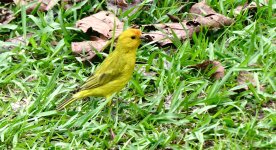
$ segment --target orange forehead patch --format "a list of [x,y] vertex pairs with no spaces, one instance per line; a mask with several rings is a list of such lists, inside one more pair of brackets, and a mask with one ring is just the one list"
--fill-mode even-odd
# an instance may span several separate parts
[[135,29],[131,28],[129,29],[127,29],[135,34],[135,35],[140,36],[141,36],[141,31],[139,29]]
[[134,31],[137,36],[141,36],[141,31],[137,29],[134,29]]

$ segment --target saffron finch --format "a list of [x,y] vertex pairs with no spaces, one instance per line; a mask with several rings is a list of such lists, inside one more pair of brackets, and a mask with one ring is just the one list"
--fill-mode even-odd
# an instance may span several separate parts
[[137,49],[141,42],[141,31],[138,29],[134,29],[130,28],[123,32],[119,37],[116,46],[115,50],[109,54],[109,55],[96,70],[94,74],[88,78],[86,82],[80,87],[80,91],[74,94],[71,99],[66,100],[61,103],[57,108],[57,110],[61,110],[73,102],[79,99],[85,98],[90,96],[99,97],[104,97],[107,99],[112,96],[112,94],[121,90],[128,82],[131,78],[135,65],[136,57],[136,53]]

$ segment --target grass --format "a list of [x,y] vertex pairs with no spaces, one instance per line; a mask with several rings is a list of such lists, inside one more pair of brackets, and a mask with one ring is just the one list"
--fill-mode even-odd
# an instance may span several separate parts
[[[204,29],[190,40],[182,42],[175,42],[174,46],[160,48],[153,44],[143,43],[138,51],[136,68],[131,82],[120,92],[113,97],[112,119],[108,118],[108,110],[105,106],[107,102],[102,98],[91,98],[87,100],[75,102],[65,111],[59,112],[55,110],[56,105],[65,99],[69,98],[77,87],[86,80],[104,58],[100,57],[86,63],[81,62],[71,53],[70,42],[84,40],[87,36],[73,28],[76,21],[99,10],[105,9],[105,4],[97,1],[85,1],[68,10],[64,11],[57,6],[47,12],[37,12],[27,15],[24,7],[5,6],[13,10],[17,15],[16,19],[11,22],[11,26],[0,26],[0,45],[9,45],[5,40],[20,35],[26,36],[32,32],[33,36],[27,41],[29,46],[19,45],[11,50],[0,50],[0,149],[156,149],[276,149],[276,115],[275,108],[276,74],[275,61],[276,55],[275,40],[276,34],[275,11],[270,0],[270,5],[259,7],[255,13],[246,12],[242,15],[237,16],[235,24],[216,31]],[[141,10],[125,21],[127,25],[166,22],[170,21],[165,14],[170,13],[185,18],[185,13],[192,4],[175,0],[171,1],[166,0],[162,2],[154,2],[145,10]],[[210,73],[193,70],[188,67],[202,62],[206,60],[218,60],[225,66],[226,74],[221,80],[216,81],[210,78]],[[245,2],[234,2],[210,1],[209,3],[216,11],[233,18],[232,9]],[[241,88],[237,83],[237,77],[240,71],[248,71],[253,73],[256,84],[248,83],[249,90],[236,90]],[[111,137],[112,131],[116,137]]]

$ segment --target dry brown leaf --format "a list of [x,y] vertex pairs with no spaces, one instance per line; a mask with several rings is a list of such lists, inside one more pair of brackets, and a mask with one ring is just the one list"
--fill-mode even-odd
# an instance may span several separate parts
[[38,5],[40,5],[38,10],[41,11],[47,11],[51,9],[56,3],[57,5],[58,0],[37,0],[33,1],[29,0],[14,0],[14,2],[15,4],[20,6],[23,5],[28,5],[30,3],[32,4],[28,6],[26,11],[27,13],[31,13],[37,6]]
[[88,60],[93,58],[96,54],[95,50],[96,51],[100,51],[99,52],[103,50],[104,48],[108,43],[108,41],[106,40],[104,40],[95,36],[92,36],[91,39],[91,41],[75,42],[73,42],[71,43],[72,51],[77,54],[80,55],[84,54],[84,56],[82,56],[82,60]]
[[[38,10],[41,11],[47,11],[51,9],[57,4],[60,2],[64,4],[65,9],[71,8],[73,4],[73,2],[72,1],[68,0],[62,0],[64,1],[56,0],[34,0],[36,1],[28,0],[13,0],[15,4],[20,6],[23,5],[27,5],[31,3],[33,3],[26,9],[27,13],[29,13],[34,10],[37,6],[38,5],[40,5]],[[74,2],[79,2],[82,0],[76,0]]]
[[[193,20],[188,21],[184,20],[179,23],[154,24],[148,25],[144,25],[145,29],[147,29],[151,32],[144,34],[146,38],[150,41],[156,42],[162,46],[172,43],[170,39],[174,36],[172,36],[172,29],[176,35],[180,40],[184,40],[191,37],[192,36],[194,32],[198,32],[200,31],[200,27],[207,27],[211,29],[216,29],[225,26],[230,25],[233,23],[233,19],[227,17],[217,13],[210,7],[204,2],[199,2],[201,3],[194,4],[191,9],[190,12],[195,15],[193,15]],[[175,19],[172,20],[176,21]]]
[[139,71],[139,72],[145,76],[152,76],[152,77],[157,75],[157,73],[153,71],[146,71],[146,67],[144,66],[140,68]]
[[239,15],[243,10],[244,6],[240,6],[236,7],[233,11],[234,15]]
[[[249,4],[244,6],[244,9],[252,9],[257,8],[257,6],[256,2],[252,2]],[[260,6],[263,6],[265,4],[259,3]]]
[[119,7],[127,7],[128,5],[126,1],[125,0],[116,0],[116,1],[114,0],[116,2],[117,1],[117,4]]
[[216,12],[209,6],[203,1],[198,3],[197,3],[192,6],[190,10],[190,14],[191,12],[194,18],[195,16],[195,18],[199,16],[204,16],[210,14],[215,14]]
[[110,130],[110,135],[112,140],[115,139],[116,136],[111,127]]
[[117,13],[119,9],[122,9],[122,11],[125,11],[128,6],[128,4],[124,1],[126,0],[107,0],[107,6],[108,10],[113,11],[115,13]]
[[9,10],[5,8],[0,8],[0,25],[3,24],[7,24],[12,20],[15,18],[12,11]]
[[[26,35],[26,39],[25,40],[23,36],[19,36],[14,38],[9,39],[5,42],[9,42],[14,44],[15,45],[19,45],[17,46],[22,45],[26,45],[26,41],[31,37],[34,35],[31,33],[30,33]],[[4,49],[12,49],[16,46],[3,46],[5,47],[1,47]]]
[[213,28],[221,28],[221,27],[230,25],[234,22],[233,19],[227,17],[220,14],[216,14],[218,13],[214,14],[210,14],[203,17],[203,16],[198,17],[193,21],[195,21],[201,24],[201,26],[207,27],[212,29]]
[[151,32],[143,34],[146,38],[147,40],[159,43],[161,46],[168,45],[166,44],[172,43],[170,39],[168,39],[170,38],[165,35],[167,34],[165,34],[160,31],[151,31]]
[[31,37],[33,37],[31,36],[34,34],[30,33],[26,35],[26,39],[25,40],[23,36],[19,36],[14,38],[9,39],[5,42],[10,42],[18,45],[23,44],[25,44],[25,41],[29,39]]
[[[112,38],[114,33],[114,38],[118,37],[121,33],[122,33],[124,24],[116,17],[113,13],[105,11],[102,11],[85,18],[84,18],[76,22],[76,27],[82,30],[83,32],[87,32],[89,28],[92,28],[92,30],[98,33],[99,33],[99,37],[97,37],[93,36],[91,40],[92,41],[77,42],[73,42],[72,45],[72,49],[74,53],[79,54],[83,56],[82,57],[82,60],[87,60],[91,59],[96,55],[95,50],[97,51],[101,51],[109,44],[108,39]],[[88,54],[88,56],[86,55],[82,55],[83,54],[83,53]]]
[[179,18],[170,14],[167,14],[167,15],[172,22],[180,22]]
[[100,33],[105,36],[108,37],[109,30],[111,30],[111,28],[107,25],[109,24],[107,24],[101,20],[93,16],[89,16],[91,17],[87,17],[82,19],[78,21],[77,20],[76,27],[80,29],[84,32],[87,32],[89,28],[92,28],[93,31],[98,31],[96,32]]
[[[132,8],[135,7],[132,11],[132,12],[128,14],[131,15],[138,11],[138,7],[136,7],[139,4],[143,2],[143,0],[133,0],[133,2],[132,3],[128,3],[124,0],[108,0],[107,3],[107,8],[115,13],[117,13],[119,10],[120,8],[124,13],[127,9],[128,10]],[[151,2],[150,0],[149,2]]]
[[203,1],[195,4],[191,7],[190,12],[195,21],[199,23],[203,26],[211,28],[219,28],[225,26],[231,25],[234,21],[234,20],[230,18],[216,12],[209,6]]
[[116,25],[115,30],[115,37],[117,37],[123,30],[123,24],[113,13],[105,11],[102,11],[82,19],[78,21],[77,20],[76,27],[80,29],[84,32],[87,32],[89,28],[92,28],[92,30],[97,32],[103,35],[108,38],[112,38],[113,33],[114,25]]
[[238,76],[237,79],[238,85],[244,85],[244,90],[248,90],[249,89],[247,85],[247,83],[250,83],[254,86],[256,86],[256,82],[254,78],[254,76],[251,72],[245,71],[240,71]]
[[170,94],[166,96],[165,99],[164,105],[166,110],[169,109],[170,109],[172,100],[173,99],[173,95],[171,94]]
[[[50,2],[46,3],[47,5],[45,9],[47,11],[53,8],[59,1],[60,0],[50,0]],[[47,0],[47,1],[48,1],[49,0]],[[44,1],[44,3],[45,3],[45,2]]]
[[63,0],[62,2],[64,3],[64,7],[66,10],[70,8],[75,4],[73,3],[81,2],[81,0],[73,0],[75,1],[69,0]]
[[[250,4],[246,3],[242,6],[237,6],[239,7],[235,8],[233,12],[235,16],[236,16],[247,10],[255,12],[253,11],[256,11],[257,7],[257,6],[256,2],[251,2]],[[259,2],[260,6],[264,6],[266,2],[264,4],[260,3]]]
[[195,65],[196,66],[192,66],[189,68],[194,68],[206,71],[206,70],[210,71],[214,69],[215,69],[215,72],[210,76],[213,78],[218,80],[219,79],[223,77],[224,77],[225,70],[221,63],[219,61],[215,61],[207,60],[208,61],[204,61],[203,63]]
[[28,99],[22,99],[22,100],[12,103],[11,104],[12,109],[15,111],[17,111],[23,109],[30,104],[30,100]]
[[157,42],[158,43],[162,46],[172,43],[173,42],[169,39],[174,37],[171,35],[173,34],[172,31],[176,34],[179,39],[184,40],[192,36],[193,32],[198,32],[199,30],[199,28],[197,24],[191,24],[191,22],[184,21],[180,23],[174,23],[160,24],[144,25],[145,29],[157,29],[160,31],[152,31],[148,33],[143,34],[148,40]]
[[[247,90],[245,91],[249,90],[248,84],[252,84],[254,88],[255,87],[257,86],[257,82],[254,77],[254,74],[250,72],[246,71],[240,71],[237,77],[237,81],[239,86],[243,86],[241,88],[236,91],[240,92],[244,90]],[[262,84],[260,85],[259,86],[259,90],[261,91],[265,91],[265,86],[266,85]]]
[[113,30],[115,25],[115,37],[119,36],[122,32],[123,30],[124,23],[122,22],[112,13],[104,11],[100,11],[102,12],[99,12],[95,14],[94,13],[94,17],[95,17],[102,20],[104,22],[111,28],[109,31],[108,35],[107,33],[107,38],[112,38],[113,36]]

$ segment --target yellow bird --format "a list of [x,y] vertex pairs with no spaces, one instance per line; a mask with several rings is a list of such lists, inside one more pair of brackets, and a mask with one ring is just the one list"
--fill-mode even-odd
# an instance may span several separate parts
[[136,53],[137,49],[141,42],[141,31],[138,29],[134,29],[130,28],[122,33],[119,37],[116,46],[115,50],[111,53],[109,55],[103,62],[96,70],[94,74],[80,87],[80,91],[73,95],[72,98],[64,101],[57,107],[57,110],[61,110],[73,102],[79,99],[85,98],[90,96],[101,97],[105,97],[107,100],[114,93],[120,91],[128,82],[131,78],[135,65],[136,57]]

